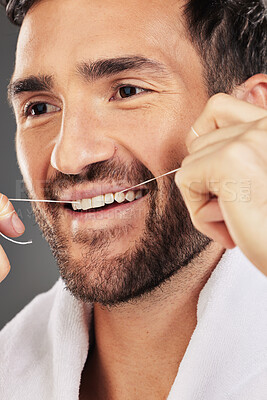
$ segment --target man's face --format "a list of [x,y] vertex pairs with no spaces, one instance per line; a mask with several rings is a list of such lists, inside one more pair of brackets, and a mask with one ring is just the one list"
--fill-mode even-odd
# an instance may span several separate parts
[[[63,200],[87,199],[103,194],[114,193],[178,167],[186,154],[185,137],[195,119],[204,107],[207,97],[203,83],[201,63],[187,36],[182,20],[181,2],[161,1],[146,2],[138,0],[109,0],[99,2],[95,0],[42,0],[29,11],[23,23],[19,38],[13,81],[35,77],[41,78],[42,84],[36,79],[26,80],[13,88],[16,95],[13,101],[17,122],[17,156],[30,197]],[[39,203],[34,208],[37,219],[58,261],[61,273],[67,285],[74,295],[84,300],[97,301],[103,304],[115,304],[149,292],[190,262],[208,246],[210,240],[194,228],[179,191],[173,182],[174,174],[144,186],[148,189],[142,192],[143,197],[131,202],[119,203],[88,211],[72,211],[71,206]]]

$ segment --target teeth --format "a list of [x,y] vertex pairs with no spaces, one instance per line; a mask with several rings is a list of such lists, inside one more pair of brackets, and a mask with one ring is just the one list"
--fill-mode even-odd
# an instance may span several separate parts
[[117,192],[115,194],[111,193],[94,197],[91,199],[87,199],[77,200],[77,203],[75,204],[72,203],[72,207],[74,211],[80,210],[84,210],[85,211],[93,208],[97,208],[102,207],[106,204],[111,204],[115,201],[118,203],[122,203],[126,200],[130,202],[134,201],[136,199],[143,197],[143,191],[139,190],[136,192],[132,191],[134,190],[129,190],[129,191],[125,193]]
[[142,194],[142,190],[139,190],[136,192],[135,199],[138,199],[142,197],[143,195]]
[[125,197],[127,201],[128,200],[130,202],[134,200],[135,199],[135,195],[134,191],[131,190],[127,192]]
[[121,203],[125,201],[125,193],[116,192],[115,195],[115,201],[119,203]]
[[105,203],[106,204],[112,204],[114,201],[114,197],[113,193],[107,193],[109,194],[105,194],[105,199],[104,197]]
[[92,200],[92,208],[94,208],[101,207],[105,205],[104,195],[98,195],[100,196],[93,197]]
[[90,199],[82,199],[81,204],[83,210],[87,210],[91,208],[92,208],[92,200]]

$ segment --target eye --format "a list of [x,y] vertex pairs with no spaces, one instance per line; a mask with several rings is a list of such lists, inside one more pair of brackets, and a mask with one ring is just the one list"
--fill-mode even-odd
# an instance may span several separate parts
[[125,86],[116,87],[113,89],[117,91],[115,95],[113,96],[111,100],[118,100],[131,97],[138,95],[143,92],[149,92],[150,90],[137,87],[129,85],[125,85]]
[[35,103],[30,102],[26,104],[24,108],[24,112],[23,112],[25,117],[29,117],[30,116],[34,117],[49,113],[60,111],[60,108],[56,106],[52,105],[48,103],[43,102]]

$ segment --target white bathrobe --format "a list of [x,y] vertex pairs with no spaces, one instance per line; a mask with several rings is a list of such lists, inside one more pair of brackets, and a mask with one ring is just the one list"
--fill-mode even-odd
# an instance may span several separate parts
[[[177,362],[177,374],[169,394],[167,400],[267,400],[267,278],[250,263],[238,248],[225,252],[200,294],[197,312],[197,325],[179,368]],[[60,278],[51,290],[38,296],[13,319],[0,333],[0,400],[78,400],[81,375],[90,344],[89,327],[92,322],[92,305],[85,305],[74,298],[65,288]],[[134,389],[129,387],[129,392]]]

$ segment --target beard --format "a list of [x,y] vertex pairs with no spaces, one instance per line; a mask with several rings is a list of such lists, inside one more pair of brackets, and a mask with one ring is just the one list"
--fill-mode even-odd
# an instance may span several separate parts
[[[57,204],[47,204],[40,207],[39,204],[33,204],[33,210],[37,221],[45,238],[48,242],[59,267],[60,274],[65,283],[66,287],[74,297],[85,302],[96,302],[105,306],[114,306],[147,296],[177,273],[180,269],[185,268],[206,249],[212,240],[197,230],[192,224],[189,213],[179,190],[173,180],[169,177],[163,177],[160,190],[156,180],[145,186],[149,191],[145,198],[148,203],[148,211],[145,217],[144,227],[138,238],[133,243],[129,243],[129,248],[121,254],[113,256],[109,253],[110,245],[121,238],[126,236],[132,228],[130,224],[110,228],[93,230],[89,228],[78,231],[72,235],[62,230],[60,221],[63,217],[62,207]],[[57,194],[63,189],[75,188],[75,185],[90,182],[116,182],[125,181],[132,186],[154,177],[144,165],[136,161],[130,166],[121,165],[109,160],[90,165],[80,175],[66,175],[59,172],[50,180],[44,183],[44,198],[58,200]],[[79,257],[74,257],[71,251],[73,245],[79,247]],[[29,197],[33,198],[32,193],[28,192]]]

